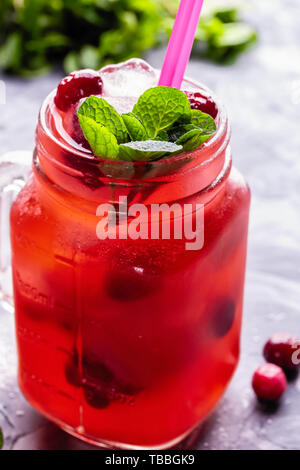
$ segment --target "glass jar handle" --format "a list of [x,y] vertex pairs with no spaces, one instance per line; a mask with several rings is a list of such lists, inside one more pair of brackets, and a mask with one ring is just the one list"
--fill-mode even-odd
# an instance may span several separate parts
[[16,151],[4,154],[0,158],[0,302],[5,308],[11,310],[13,302],[12,297],[11,261],[10,239],[9,218],[11,206],[17,195],[24,185],[31,168],[32,156],[32,152],[26,151]]

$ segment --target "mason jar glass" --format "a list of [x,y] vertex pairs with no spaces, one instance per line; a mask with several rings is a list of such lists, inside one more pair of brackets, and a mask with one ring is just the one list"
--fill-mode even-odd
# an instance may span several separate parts
[[230,134],[226,113],[218,102],[217,134],[195,151],[152,162],[109,161],[91,158],[84,149],[73,148],[59,138],[53,122],[53,92],[45,101],[40,111],[32,172],[11,208],[11,237],[15,311],[19,364],[19,384],[25,396],[34,407],[69,433],[94,444],[126,448],[167,448],[180,441],[211,412],[227,386],[238,363],[245,269],[250,191],[244,179],[231,163]]

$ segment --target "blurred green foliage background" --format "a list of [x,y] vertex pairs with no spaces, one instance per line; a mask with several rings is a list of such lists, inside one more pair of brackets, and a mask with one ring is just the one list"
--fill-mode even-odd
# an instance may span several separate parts
[[[27,77],[47,72],[55,65],[62,65],[67,73],[80,68],[98,68],[107,63],[114,63],[133,57],[139,57],[150,48],[166,42],[171,31],[178,5],[178,0],[1,0],[0,11],[0,68],[5,72]],[[207,0],[200,20],[195,43],[195,53],[221,63],[229,63],[256,41],[256,33],[254,29],[241,21],[240,6],[235,3]]]

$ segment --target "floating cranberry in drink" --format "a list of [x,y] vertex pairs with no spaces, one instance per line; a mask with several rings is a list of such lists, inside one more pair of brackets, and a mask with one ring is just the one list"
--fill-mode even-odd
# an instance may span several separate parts
[[206,96],[203,94],[199,92],[195,92],[185,91],[186,94],[190,103],[191,109],[199,110],[210,115],[214,118],[216,118],[218,112],[216,104],[210,96]]
[[234,322],[236,306],[233,300],[229,298],[217,298],[213,305],[213,308],[210,315],[211,327],[213,333],[217,338],[221,338],[227,335],[232,327]]
[[103,82],[100,73],[92,70],[87,69],[85,70],[77,71],[72,73],[63,79],[58,86],[54,100],[56,107],[62,111],[67,111],[71,105],[77,104],[80,99],[93,95],[98,95],[102,93]]

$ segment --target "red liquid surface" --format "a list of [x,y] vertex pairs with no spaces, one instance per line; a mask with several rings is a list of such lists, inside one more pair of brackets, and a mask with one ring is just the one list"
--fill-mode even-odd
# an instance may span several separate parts
[[[239,173],[233,169],[222,188],[205,206],[205,239],[203,249],[196,251],[186,251],[185,240],[98,240],[95,229],[99,219],[94,214],[79,209],[77,197],[68,196],[67,204],[37,176],[31,178],[14,203],[11,215],[13,264],[17,334],[19,354],[19,381],[24,394],[35,407],[62,426],[81,437],[97,442],[108,441],[125,445],[148,447],[163,446],[177,439],[206,417],[224,391],[237,365],[241,322],[249,201],[249,189]],[[168,198],[171,202],[177,197],[170,186]],[[196,194],[191,198],[195,203],[200,196]]]

